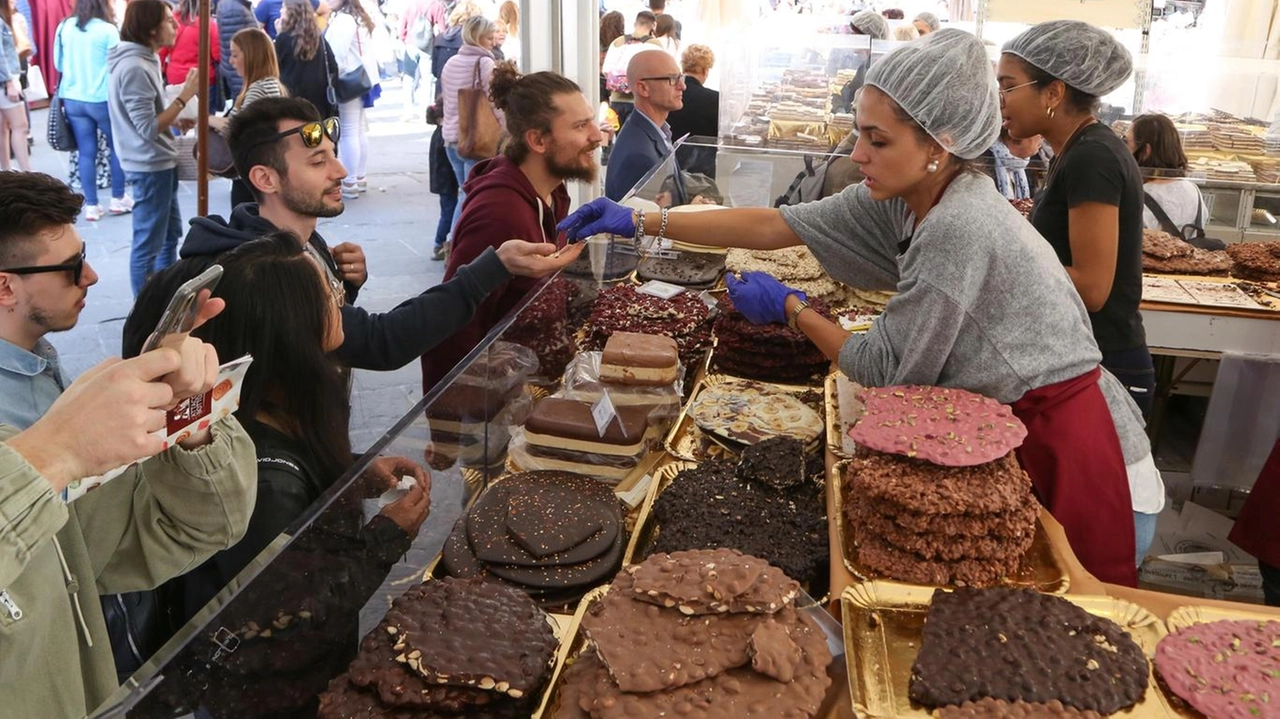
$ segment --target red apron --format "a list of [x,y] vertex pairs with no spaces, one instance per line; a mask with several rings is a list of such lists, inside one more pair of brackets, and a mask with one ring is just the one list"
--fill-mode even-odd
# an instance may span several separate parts
[[1114,422],[1099,384],[1100,369],[1095,369],[1075,378],[1032,390],[1012,405],[1014,414],[1027,426],[1028,436],[1017,452],[1018,459],[1029,475],[1039,500],[1063,526],[1074,554],[1088,571],[1102,581],[1131,586],[1137,585],[1135,530],[1126,466]]
[[1269,566],[1280,566],[1280,527],[1276,526],[1280,518],[1280,441],[1277,441],[1269,457],[1259,475],[1229,536],[1229,540]]

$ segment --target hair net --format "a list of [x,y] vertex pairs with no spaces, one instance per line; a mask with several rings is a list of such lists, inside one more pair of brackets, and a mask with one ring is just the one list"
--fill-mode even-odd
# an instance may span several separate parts
[[1003,47],[1002,52],[1015,55],[1071,87],[1094,96],[1104,96],[1121,86],[1132,75],[1133,63],[1129,51],[1107,32],[1082,21],[1061,20],[1041,23],[1033,26],[1010,41]]
[[938,17],[933,13],[925,11],[920,13],[914,18],[913,22],[918,21],[924,22],[932,33],[941,29],[941,23]]
[[895,49],[870,68],[865,85],[874,86],[890,97],[947,151],[966,160],[978,157],[995,143],[1000,133],[999,97],[990,61],[981,42],[973,34],[957,29],[949,28],[925,35],[919,40]]
[[889,28],[887,20],[877,12],[869,10],[857,12],[851,19],[851,24],[863,33],[876,40],[886,40],[889,34]]

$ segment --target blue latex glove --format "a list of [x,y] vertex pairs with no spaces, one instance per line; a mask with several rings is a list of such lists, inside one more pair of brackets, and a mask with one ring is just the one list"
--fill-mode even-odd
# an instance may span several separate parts
[[736,309],[753,324],[783,323],[787,321],[785,305],[787,297],[794,294],[802,300],[807,300],[807,295],[803,292],[786,286],[770,275],[764,272],[743,272],[741,280],[730,274],[725,275],[729,295]]
[[566,233],[569,242],[576,242],[584,238],[603,233],[609,233],[626,237],[634,237],[636,229],[632,209],[618,204],[602,196],[576,210],[557,225],[557,230]]

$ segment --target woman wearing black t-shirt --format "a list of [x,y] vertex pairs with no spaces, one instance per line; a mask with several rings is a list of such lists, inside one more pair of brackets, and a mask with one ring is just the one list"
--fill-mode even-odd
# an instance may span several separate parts
[[1103,354],[1102,365],[1121,380],[1146,416],[1150,409],[1156,383],[1139,308],[1142,289],[1143,186],[1139,168],[1124,140],[1094,116],[1100,97],[1114,91],[1127,80],[1133,69],[1129,52],[1105,31],[1079,21],[1052,21],[1033,26],[1004,46],[997,72],[1005,126],[1013,137],[1043,136],[1056,153],[1034,206],[1030,221],[1052,245],[1088,309],[1096,340]]

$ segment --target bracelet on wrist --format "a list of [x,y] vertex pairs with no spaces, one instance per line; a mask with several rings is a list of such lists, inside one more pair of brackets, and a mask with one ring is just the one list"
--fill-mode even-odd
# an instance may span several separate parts
[[181,109],[185,109],[187,105],[186,101],[182,100],[181,96],[176,96],[173,101],[178,104]]
[[804,299],[799,299],[798,303],[794,309],[789,314],[787,323],[790,328],[799,331],[798,322],[798,318],[803,311],[810,308],[810,304]]
[[661,209],[660,227],[657,236],[657,242],[660,248],[662,240],[665,236],[668,223],[669,210],[665,207]]
[[642,239],[645,235],[644,224],[645,226],[645,212],[642,210],[636,210],[636,217],[637,215],[635,235],[633,239],[635,248],[637,251],[641,248]]

